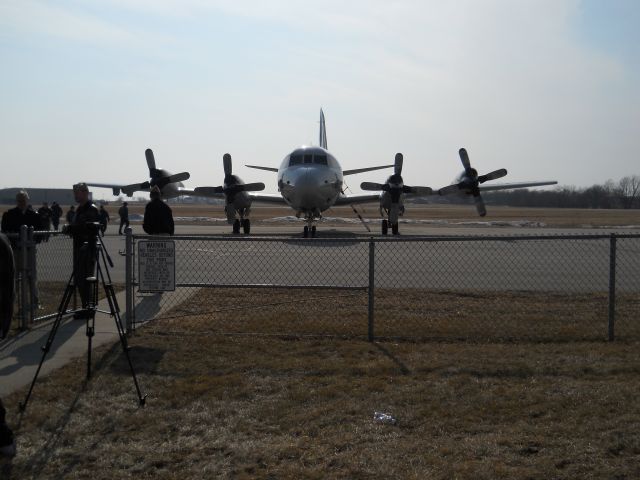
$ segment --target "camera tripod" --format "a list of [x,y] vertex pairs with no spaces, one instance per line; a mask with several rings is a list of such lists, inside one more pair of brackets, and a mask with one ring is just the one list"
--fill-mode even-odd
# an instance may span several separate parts
[[[110,314],[114,319],[123,353],[127,360],[135,386],[140,406],[145,406],[146,395],[142,395],[129,353],[129,347],[120,316],[120,312],[108,267],[113,267],[113,263],[108,253],[96,235],[82,245],[78,252],[74,251],[74,268],[67,284],[46,343],[42,348],[43,353],[25,400],[19,404],[20,411],[25,410],[31,395],[42,366],[53,342],[62,320],[65,315],[73,313],[75,319],[86,319],[86,334],[88,343],[87,352],[87,367],[86,380],[91,379],[91,369],[92,339],[95,333],[95,315],[97,311]],[[82,298],[83,308],[69,311],[66,310],[77,286],[81,291],[81,297],[90,297],[88,301]],[[109,306],[109,311],[98,310],[98,299],[99,283],[101,283]],[[91,266],[93,276],[77,282],[81,263]],[[82,289],[85,289],[84,296]]]

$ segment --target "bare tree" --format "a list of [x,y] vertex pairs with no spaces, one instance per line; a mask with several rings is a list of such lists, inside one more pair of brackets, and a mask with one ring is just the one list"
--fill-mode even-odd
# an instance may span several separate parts
[[634,208],[636,202],[640,193],[640,176],[636,175],[623,177],[619,182],[618,187],[618,192],[623,208],[628,209]]

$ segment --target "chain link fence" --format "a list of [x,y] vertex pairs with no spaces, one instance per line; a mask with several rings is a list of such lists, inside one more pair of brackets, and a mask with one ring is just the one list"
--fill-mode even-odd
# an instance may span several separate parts
[[638,314],[640,303],[640,235],[577,235],[568,236],[521,236],[334,238],[296,239],[288,237],[210,237],[196,236],[152,237],[160,241],[175,241],[175,292],[140,293],[138,286],[135,242],[151,238],[143,236],[130,237],[130,295],[128,320],[130,328],[158,317],[168,318],[171,329],[201,332],[294,335],[335,335],[355,337],[455,340],[484,340],[498,339],[566,341],[588,339],[639,338]]
[[[560,341],[640,338],[640,235],[503,236],[443,237],[351,237],[306,239],[281,236],[267,237],[194,236],[152,237],[127,235],[127,239],[110,235],[101,240],[115,262],[110,272],[130,331],[140,324],[160,317],[168,319],[171,330],[243,334],[324,335],[356,337],[486,341],[496,339]],[[16,260],[17,288],[14,329],[29,327],[56,314],[72,272],[72,238],[57,232],[35,232],[24,229],[20,235],[11,235]],[[144,293],[139,289],[137,246],[140,240],[167,240],[175,243],[175,291]],[[78,297],[70,307],[77,307]]]

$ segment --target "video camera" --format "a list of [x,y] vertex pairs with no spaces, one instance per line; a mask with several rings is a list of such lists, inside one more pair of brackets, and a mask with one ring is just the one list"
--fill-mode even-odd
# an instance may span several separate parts
[[99,234],[100,228],[100,222],[86,222],[80,224],[64,225],[62,229],[62,233],[73,237],[92,238],[97,238]]

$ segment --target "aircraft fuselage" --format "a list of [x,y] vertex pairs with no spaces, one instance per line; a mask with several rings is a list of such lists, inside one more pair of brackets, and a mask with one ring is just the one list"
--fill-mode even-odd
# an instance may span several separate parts
[[319,218],[322,212],[331,207],[342,193],[343,179],[342,169],[337,159],[323,147],[301,147],[293,151],[283,159],[278,171],[278,188],[285,202],[296,211],[298,216],[303,216],[307,218]]

